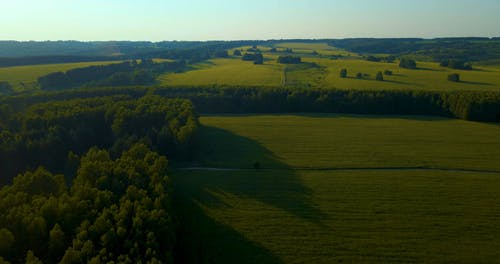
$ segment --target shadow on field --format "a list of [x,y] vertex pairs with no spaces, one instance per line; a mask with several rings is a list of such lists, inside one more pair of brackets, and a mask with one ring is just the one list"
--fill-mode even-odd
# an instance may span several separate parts
[[[283,162],[270,151],[259,143],[250,139],[220,128],[203,126],[200,131],[202,138],[197,159],[205,166],[209,167],[230,168],[238,169],[238,171],[220,171],[217,175],[217,179],[203,177],[198,180],[199,188],[202,192],[212,191],[230,194],[259,201],[284,210],[289,213],[312,222],[319,223],[323,215],[311,202],[311,190],[303,185],[296,171]],[[258,169],[255,168],[255,163],[258,163]]]
[[218,222],[206,214],[188,191],[177,184],[173,185],[183,191],[176,191],[174,198],[174,207],[179,223],[177,230],[177,239],[174,252],[174,262],[179,263],[239,263],[243,264],[262,263],[283,263],[278,257],[274,255],[268,250],[254,242],[250,241],[230,227]]
[[[198,165],[198,170],[177,170],[173,177],[176,200],[175,208],[178,208],[180,220],[179,237],[181,248],[186,248],[185,244],[189,244],[188,248],[194,248],[199,259],[192,261],[183,261],[190,263],[212,263],[211,254],[216,254],[218,263],[274,263],[280,263],[279,259],[264,248],[248,240],[235,230],[218,222],[213,218],[206,214],[204,208],[226,210],[252,210],[252,208],[238,208],[239,198],[251,202],[262,203],[277,208],[302,219],[321,225],[321,221],[325,214],[315,207],[311,199],[311,190],[303,185],[299,177],[294,170],[279,160],[274,154],[257,142],[225,130],[213,127],[202,126],[200,133],[202,138],[198,155],[200,163],[207,168],[206,172]],[[235,170],[212,170],[215,168],[231,168]],[[178,252],[182,256],[192,254],[192,250],[184,253]],[[244,214],[240,216],[237,221],[245,221]],[[258,169],[254,168],[255,161],[261,164]],[[223,248],[226,252],[217,252]],[[235,204],[228,204],[224,200],[231,202]],[[257,205],[256,210],[261,209]]]
[[494,84],[482,82],[463,81],[458,82],[460,83],[472,85],[488,86],[492,86]]

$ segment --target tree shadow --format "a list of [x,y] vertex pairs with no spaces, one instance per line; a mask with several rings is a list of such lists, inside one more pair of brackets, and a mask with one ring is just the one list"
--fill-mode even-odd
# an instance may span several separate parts
[[458,82],[460,83],[472,85],[488,86],[492,86],[494,84],[482,82],[463,81]]
[[389,80],[385,79],[384,82],[392,83],[397,84],[412,86],[422,86],[418,84],[405,82],[401,81],[393,80]]
[[[205,200],[216,201],[208,205],[214,207],[224,205],[209,192],[229,193],[240,197],[253,199],[284,210],[291,214],[314,223],[321,224],[321,220],[324,215],[313,203],[311,198],[312,190],[303,185],[299,176],[295,170],[283,162],[270,151],[254,140],[238,135],[226,130],[214,127],[202,126],[200,132],[202,138],[196,159],[202,166],[224,168],[232,168],[237,170],[231,171],[212,171],[211,175],[215,175],[217,179],[202,176],[197,178],[195,183],[200,195],[205,195]],[[255,163],[259,163],[259,169],[254,168]],[[211,199],[206,199],[209,195]]]
[[261,263],[282,263],[284,262],[271,252],[260,245],[247,239],[241,234],[231,228],[217,221],[206,214],[192,196],[192,190],[184,189],[185,185],[177,183],[174,179],[174,184],[175,188],[173,201],[178,223],[176,236],[177,238],[174,250],[174,259],[176,263],[240,263],[244,264]]
[[438,72],[444,72],[445,70],[440,69],[436,69],[423,67],[417,67],[415,70],[431,71]]

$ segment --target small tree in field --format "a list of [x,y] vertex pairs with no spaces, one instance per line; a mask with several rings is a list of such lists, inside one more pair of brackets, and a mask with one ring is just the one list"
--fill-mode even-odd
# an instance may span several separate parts
[[236,56],[242,56],[242,54],[240,50],[236,49],[235,51],[234,49],[233,55]]
[[376,80],[379,81],[384,81],[384,78],[382,72],[378,72],[376,76]]
[[341,69],[340,73],[340,77],[343,78],[347,78],[347,69]]
[[363,79],[363,73],[357,73],[356,76],[357,79]]
[[385,70],[384,73],[384,75],[390,76],[393,75],[393,72],[389,70]]
[[448,75],[448,81],[455,82],[460,82],[460,75],[456,73]]

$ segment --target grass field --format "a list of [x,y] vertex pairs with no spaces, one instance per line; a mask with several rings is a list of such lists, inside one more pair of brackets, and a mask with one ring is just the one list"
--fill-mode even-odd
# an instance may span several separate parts
[[[500,152],[499,125],[423,117],[372,117],[336,115],[294,116],[267,115],[263,116],[215,116],[202,118],[202,144],[198,166],[230,168],[241,168],[233,170],[177,170],[173,176],[177,202],[181,217],[181,243],[191,254],[185,260],[189,262],[226,263],[252,263],[419,262],[487,263],[499,260],[500,207],[498,203],[500,184],[500,173],[487,173],[480,170],[500,170],[498,159]],[[259,161],[262,168],[258,170],[251,169],[254,161]],[[452,169],[456,170],[422,170],[414,167]],[[466,172],[458,169],[479,170]]]
[[236,59],[214,59],[207,62],[195,65],[193,70],[178,74],[173,74],[169,73],[162,75],[159,79],[162,84],[169,85],[206,85],[215,84],[238,85],[279,86],[282,81],[283,66],[271,61],[266,62],[266,65],[255,65],[251,62],[243,61]]
[[[418,62],[418,69],[412,70],[399,68],[398,63],[386,63],[368,62],[356,55],[324,44],[294,43],[283,43],[275,46],[281,48],[292,48],[297,56],[302,56],[304,62],[315,63],[315,67],[288,65],[280,65],[275,62],[278,55],[268,52],[269,47],[259,47],[264,53],[266,60],[265,65],[254,65],[250,62],[241,61],[239,57],[234,57],[230,59],[215,59],[207,63],[197,65],[195,70],[177,74],[167,74],[160,77],[161,83],[167,85],[203,85],[210,84],[278,86],[283,85],[291,87],[309,87],[351,89],[392,89],[433,90],[500,90],[500,69],[496,67],[484,66],[475,66],[475,70],[471,71],[456,70],[440,67],[437,63],[427,62]],[[394,76],[385,76],[385,81],[381,82],[374,80],[377,73],[385,70],[393,70]],[[446,79],[450,73],[459,73],[462,81],[458,83],[450,82]],[[342,68],[347,68],[349,78],[344,79],[340,78],[339,73]],[[331,55],[342,55],[347,57],[335,60],[326,58]],[[369,75],[361,80],[355,78],[357,73],[363,73]],[[311,51],[316,51],[321,55],[315,56],[311,55]]]
[[98,61],[94,62],[69,63],[57,64],[35,65],[24,66],[6,67],[0,68],[0,81],[7,81],[13,86],[15,90],[19,91],[33,89],[36,84],[38,77],[54,72],[58,72],[59,71],[64,72],[71,69],[91,66],[98,65],[103,65],[115,63],[119,63],[119,61]]

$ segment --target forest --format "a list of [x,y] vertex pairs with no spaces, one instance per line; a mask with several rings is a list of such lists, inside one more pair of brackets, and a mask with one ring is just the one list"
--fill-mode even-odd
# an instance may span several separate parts
[[84,99],[60,100],[34,104],[12,115],[2,112],[0,123],[0,151],[1,185],[7,185],[0,190],[0,255],[3,261],[35,263],[42,261],[46,263],[100,263],[104,262],[137,263],[154,263],[171,262],[175,236],[170,205],[171,195],[167,160],[183,160],[188,159],[193,146],[198,125],[198,118],[191,103],[187,100],[162,98],[154,95],[148,95],[133,99],[128,94]]

